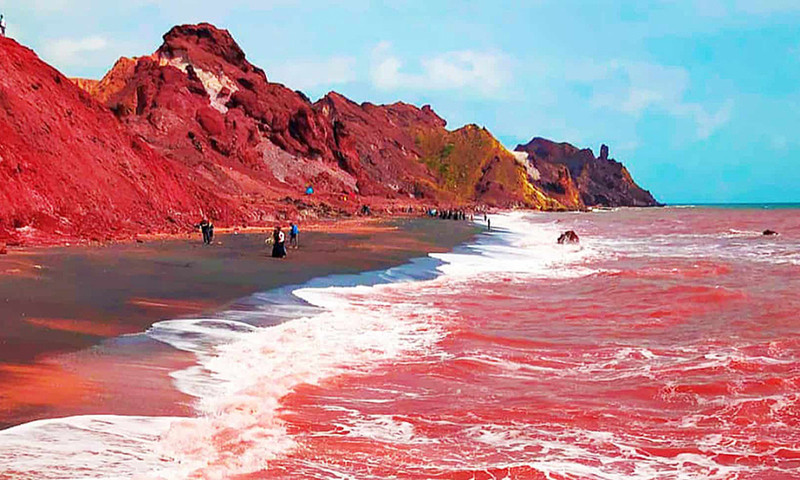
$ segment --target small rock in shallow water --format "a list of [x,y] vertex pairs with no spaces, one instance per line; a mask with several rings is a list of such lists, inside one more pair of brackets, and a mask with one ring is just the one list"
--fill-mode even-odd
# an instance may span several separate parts
[[778,235],[778,232],[768,229],[761,232],[766,236],[771,236]]
[[579,243],[579,237],[574,231],[570,230],[565,232],[561,234],[557,240],[558,244],[575,244]]

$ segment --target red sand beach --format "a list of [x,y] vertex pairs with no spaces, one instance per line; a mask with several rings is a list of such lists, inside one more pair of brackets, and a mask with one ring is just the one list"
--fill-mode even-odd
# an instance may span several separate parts
[[[94,247],[48,248],[17,251],[0,258],[0,373],[0,428],[36,419],[84,413],[166,414],[183,412],[188,398],[171,388],[168,372],[192,361],[190,355],[156,343],[138,341],[135,336],[157,321],[211,311],[245,295],[336,273],[350,273],[387,268],[428,252],[446,251],[470,237],[476,229],[464,222],[419,219],[379,220],[362,219],[315,225],[308,232],[301,224],[300,249],[290,251],[286,260],[271,259],[264,243],[266,233],[218,233],[213,246],[204,246],[196,234],[191,239],[153,238],[142,244],[133,243]],[[124,373],[107,367],[109,355],[130,357]],[[133,379],[145,380],[134,389],[127,388]]]

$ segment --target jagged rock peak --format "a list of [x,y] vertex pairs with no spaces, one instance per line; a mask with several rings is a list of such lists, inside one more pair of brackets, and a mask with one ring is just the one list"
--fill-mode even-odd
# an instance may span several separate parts
[[515,151],[524,151],[544,159],[548,159],[552,157],[559,158],[571,156],[577,153],[579,149],[571,144],[566,142],[562,142],[558,143],[541,137],[534,137],[531,141],[526,144],[517,145]]
[[160,56],[170,58],[181,56],[187,56],[196,61],[208,60],[208,56],[218,57],[230,64],[238,67],[247,72],[254,68],[246,59],[245,53],[236,42],[228,30],[220,29],[209,23],[200,23],[198,24],[189,24],[176,26],[169,30],[163,37],[164,42],[156,53]]
[[602,144],[600,150],[600,154],[599,159],[604,160],[608,160],[609,156],[609,148],[606,144]]

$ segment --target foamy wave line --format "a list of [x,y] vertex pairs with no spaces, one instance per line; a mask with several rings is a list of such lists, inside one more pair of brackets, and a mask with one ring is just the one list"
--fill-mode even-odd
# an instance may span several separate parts
[[[544,473],[549,479],[551,475],[600,480],[649,480],[661,478],[671,478],[699,480],[726,480],[735,477],[738,467],[721,464],[712,459],[714,445],[708,443],[709,456],[690,453],[680,453],[673,457],[665,457],[648,454],[639,447],[653,443],[654,439],[631,436],[621,436],[611,432],[576,429],[569,429],[556,431],[532,429],[528,426],[517,428],[501,425],[474,426],[470,432],[473,439],[490,446],[497,450],[518,452],[519,460],[507,463],[493,463],[487,466],[494,470],[505,468],[529,467]],[[602,445],[614,454],[600,454],[590,445]],[[665,447],[674,446],[668,438],[659,442]]]
[[172,417],[146,417],[98,415],[39,420],[0,431],[0,478],[7,479],[66,480],[75,479],[137,479],[142,472],[168,467],[171,460],[161,454],[154,447],[176,418]]
[[[597,254],[590,246],[557,246],[558,227],[551,223],[532,225],[527,214],[516,213],[492,216],[494,231],[463,253],[432,255],[442,261],[440,278],[429,281],[353,287],[301,288],[292,293],[312,306],[322,309],[322,313],[307,316],[308,307],[297,307],[302,316],[274,326],[260,327],[247,323],[277,307],[270,303],[245,315],[237,310],[216,318],[172,320],[155,324],[148,332],[151,337],[197,355],[198,365],[172,374],[178,389],[197,398],[198,418],[76,417],[45,423],[35,422],[0,433],[0,470],[16,464],[20,478],[65,478],[64,472],[70,472],[71,478],[137,478],[181,479],[195,476],[215,480],[266,469],[270,461],[290,452],[297,446],[278,414],[282,398],[301,384],[316,384],[345,373],[358,374],[407,356],[432,353],[447,334],[448,314],[443,309],[414,303],[414,290],[430,293],[439,288],[457,288],[484,277],[509,274],[542,277],[564,277],[595,273],[582,265]],[[406,427],[389,424],[376,418],[368,428],[361,429],[364,435],[406,435]],[[99,423],[107,426],[106,430],[85,427]],[[118,428],[123,442],[113,441]],[[67,443],[59,442],[61,438],[73,439]]]

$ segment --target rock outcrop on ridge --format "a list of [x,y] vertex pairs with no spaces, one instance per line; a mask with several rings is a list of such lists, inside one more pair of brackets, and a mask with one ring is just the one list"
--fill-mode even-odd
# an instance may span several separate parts
[[[220,225],[267,225],[277,220],[307,216],[355,214],[364,204],[379,212],[385,208],[470,205],[548,209],[579,209],[591,205],[639,205],[656,203],[649,194],[638,188],[622,165],[578,150],[536,140],[517,153],[509,151],[485,129],[471,124],[452,131],[430,106],[418,107],[400,102],[389,105],[357,104],[333,91],[313,104],[304,94],[270,81],[264,71],[250,63],[230,34],[209,24],[176,26],[164,35],[163,45],[151,55],[120,59],[101,80],[68,79],[11,39],[0,37],[0,197],[0,243],[37,243],[128,238],[137,234],[186,231],[205,216]],[[312,185],[314,195],[304,193]]]
[[558,200],[568,208],[632,206],[641,207],[660,205],[650,193],[637,185],[628,171],[622,164],[608,157],[610,148],[602,144],[599,158],[595,157],[591,149],[580,149],[568,143],[558,143],[535,136],[528,144],[517,146],[515,150],[527,154],[528,161],[539,171],[540,177],[536,183],[546,194]]

